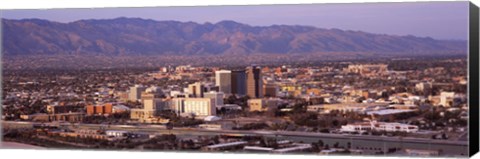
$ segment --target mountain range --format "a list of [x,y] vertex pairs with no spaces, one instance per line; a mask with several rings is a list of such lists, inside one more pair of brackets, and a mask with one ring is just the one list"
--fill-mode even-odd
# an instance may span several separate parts
[[404,36],[367,33],[368,32],[333,29],[323,29],[310,26],[288,25],[254,26],[227,20],[216,23],[203,23],[171,21],[159,21],[136,18],[117,18],[115,19],[89,20],[82,20],[66,23],[37,19],[24,19],[20,20],[2,19],[2,52],[4,56],[27,55],[104,55],[109,56],[136,55],[247,55],[256,53],[269,54],[303,54],[333,52],[361,52],[408,55],[445,53],[466,54],[467,46],[467,40],[439,40],[428,37]]

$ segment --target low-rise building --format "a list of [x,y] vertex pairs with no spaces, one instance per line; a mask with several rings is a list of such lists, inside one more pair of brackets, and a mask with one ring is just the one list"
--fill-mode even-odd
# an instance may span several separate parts
[[453,92],[441,92],[440,95],[440,105],[444,106],[445,107],[450,107],[454,105],[454,99],[455,93]]
[[220,124],[201,124],[197,126],[200,128],[210,130],[220,130],[222,129],[222,125]]
[[405,153],[410,156],[420,156],[424,157],[431,156],[435,156],[439,155],[439,151],[437,150],[429,150],[413,149],[405,149]]
[[223,104],[225,105],[218,107],[217,105],[217,109],[219,109],[219,110],[223,108],[223,109],[230,110],[242,110],[242,107],[236,104]]
[[87,115],[108,115],[113,113],[113,104],[111,103],[104,103],[106,104],[91,105],[87,105],[86,107],[86,111]]
[[363,76],[377,76],[386,74],[388,71],[388,65],[384,64],[365,64],[361,65],[349,65],[345,70],[348,72],[353,73],[357,73]]
[[130,108],[124,105],[114,105],[112,109],[113,113],[117,113],[130,112]]
[[66,113],[54,114],[36,113],[38,114],[25,115],[21,115],[20,118],[24,120],[34,121],[43,122],[61,121],[72,122],[82,122],[85,115],[84,113]]
[[372,131],[376,131],[397,132],[402,132],[413,133],[418,131],[418,126],[414,125],[405,124],[399,123],[395,123],[379,122],[374,121],[370,122],[367,122],[352,124],[343,125],[340,130],[342,132],[346,132],[353,133],[351,132],[362,133]]
[[215,121],[221,120],[221,118],[216,116],[208,116],[204,118],[204,121],[210,122]]
[[78,112],[83,111],[84,107],[85,106],[73,105],[48,105],[47,108],[47,112],[50,114],[67,113],[74,112]]
[[376,110],[382,109],[389,105],[387,104],[389,103],[341,103],[337,104],[329,104],[313,105],[307,106],[307,111],[312,112],[323,112],[327,113],[334,110],[338,111],[349,112],[359,112],[363,113],[367,111]]
[[397,109],[381,109],[383,110],[379,110],[371,111],[367,112],[367,115],[371,115],[386,116],[398,114],[400,114],[414,112],[415,112],[415,110],[411,110]]
[[238,142],[223,143],[212,145],[207,146],[202,149],[204,149],[208,151],[216,151],[220,150],[237,149],[238,147],[242,147],[247,144],[249,143],[245,141],[236,141]]
[[298,152],[305,151],[310,149],[313,147],[309,144],[299,143],[295,143],[291,145],[293,146],[291,147],[282,148],[278,149],[272,150],[272,152],[277,153],[283,153]]
[[131,109],[130,114],[130,119],[134,120],[138,120],[142,122],[144,120],[148,118],[152,118],[156,116],[158,112],[155,110],[136,109]]
[[329,155],[342,153],[346,151],[346,149],[342,148],[331,148],[329,149],[321,150],[319,154],[324,155]]
[[280,99],[249,99],[247,102],[250,109],[250,111],[264,111],[273,110],[278,108],[278,104],[280,103]]
[[395,104],[387,106],[390,108],[402,110],[414,110],[418,109],[418,105],[414,105],[400,104]]

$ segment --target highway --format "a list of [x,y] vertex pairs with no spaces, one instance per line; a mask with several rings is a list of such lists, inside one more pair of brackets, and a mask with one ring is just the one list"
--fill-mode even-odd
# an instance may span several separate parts
[[[324,143],[332,145],[337,142],[342,146],[346,146],[350,142],[353,148],[358,147],[360,148],[365,147],[391,148],[396,147],[405,148],[420,149],[439,150],[447,154],[456,155],[467,154],[468,148],[468,141],[448,140],[435,140],[423,138],[405,137],[394,137],[380,136],[360,135],[338,134],[303,132],[283,131],[265,131],[223,130],[211,130],[196,128],[185,128],[175,127],[170,130],[166,129],[165,126],[157,125],[116,125],[94,124],[80,124],[60,123],[59,125],[64,127],[86,129],[123,130],[134,132],[140,132],[152,134],[175,134],[181,136],[189,136],[193,137],[201,135],[222,135],[227,134],[241,136],[259,136],[274,137],[298,141],[309,142],[316,142],[321,139]],[[33,127],[33,124],[40,124],[42,123],[28,122],[2,121],[2,127]]]

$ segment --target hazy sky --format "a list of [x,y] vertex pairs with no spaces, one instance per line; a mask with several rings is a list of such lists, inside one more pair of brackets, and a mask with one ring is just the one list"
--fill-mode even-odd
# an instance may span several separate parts
[[231,20],[255,26],[266,26],[275,24],[306,25],[324,28],[335,28],[347,30],[357,30],[374,33],[402,35],[412,35],[424,37],[428,36],[437,39],[457,39],[466,40],[468,36],[468,2],[428,2],[406,3],[332,4],[298,5],[272,5],[250,6],[230,6],[186,7],[126,8],[69,9],[31,10],[6,10],[2,11],[2,17],[10,19],[38,18],[61,22],[69,22],[84,19],[108,19],[120,17],[138,17],[147,19],[164,20],[193,21],[200,23],[210,22],[215,23],[222,20]]

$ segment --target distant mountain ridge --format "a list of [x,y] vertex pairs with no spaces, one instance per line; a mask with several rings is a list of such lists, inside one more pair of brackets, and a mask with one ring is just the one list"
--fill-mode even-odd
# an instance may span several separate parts
[[67,23],[61,23],[38,19],[11,20],[2,18],[2,27],[3,43],[2,52],[4,56],[25,55],[105,55],[109,56],[130,55],[217,55],[239,54],[246,55],[254,53],[289,54],[303,54],[325,52],[366,52],[390,54],[432,54],[443,52],[462,54],[466,54],[467,46],[467,41],[455,40],[436,40],[436,39],[411,36],[401,36],[369,33],[358,31],[345,31],[337,29],[322,29],[309,26],[289,25],[252,26],[232,21],[222,21],[214,24],[210,23],[199,24],[194,22],[159,21],[136,18],[115,18],[117,19],[94,20],[83,20]]

